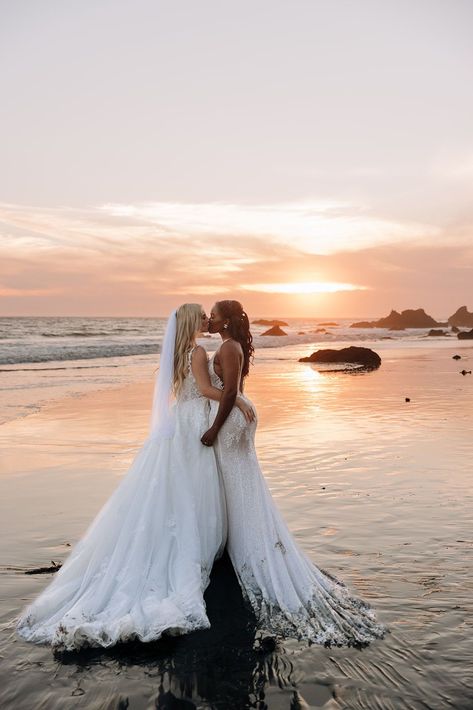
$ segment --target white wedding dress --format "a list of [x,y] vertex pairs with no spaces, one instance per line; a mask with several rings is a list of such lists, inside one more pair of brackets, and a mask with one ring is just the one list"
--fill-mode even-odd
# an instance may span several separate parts
[[16,632],[26,640],[71,650],[87,646],[107,646],[132,639],[147,641],[158,639],[163,633],[180,634],[210,627],[203,598],[215,557],[220,557],[225,546],[227,529],[224,494],[216,465],[214,450],[201,444],[200,439],[209,426],[209,403],[199,392],[190,368],[190,352],[188,373],[175,407],[175,431],[173,437],[159,440],[150,436],[138,452],[129,470],[48,585],[17,619]]
[[[296,543],[274,502],[259,465],[254,444],[256,420],[249,426],[240,410],[234,407],[220,430],[214,446],[225,489],[227,504],[228,528],[227,550],[245,599],[251,606],[260,627],[277,636],[298,638],[321,644],[348,645],[363,645],[385,634],[386,628],[376,621],[375,613],[366,602],[352,595],[338,579],[316,567]],[[213,386],[222,388],[223,384],[214,369],[214,354],[209,363],[209,372]],[[212,400],[210,421],[213,421],[218,410],[218,402]]]

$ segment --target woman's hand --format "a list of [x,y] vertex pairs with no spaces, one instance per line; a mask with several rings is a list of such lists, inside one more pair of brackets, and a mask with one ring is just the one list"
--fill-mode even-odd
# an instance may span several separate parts
[[211,446],[214,444],[216,437],[217,439],[218,431],[213,427],[212,427],[208,430],[207,430],[201,438],[201,443],[207,446]]
[[256,413],[253,407],[248,400],[240,395],[236,397],[235,405],[238,407],[245,417],[246,421],[250,423],[256,419]]

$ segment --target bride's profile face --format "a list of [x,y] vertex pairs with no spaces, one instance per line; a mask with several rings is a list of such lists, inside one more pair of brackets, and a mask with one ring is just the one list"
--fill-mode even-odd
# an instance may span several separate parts
[[205,310],[203,309],[202,308],[201,317],[201,322],[200,327],[198,332],[200,333],[204,333],[208,332],[209,328],[209,318],[206,314]]
[[214,304],[210,312],[208,328],[209,333],[217,333],[222,331],[224,324],[225,320],[222,318],[218,308],[216,304]]

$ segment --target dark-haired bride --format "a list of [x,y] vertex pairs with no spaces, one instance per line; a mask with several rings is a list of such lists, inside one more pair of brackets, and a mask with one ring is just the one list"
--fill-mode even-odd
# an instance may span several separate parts
[[244,596],[253,609],[260,627],[278,636],[288,636],[328,645],[363,645],[383,636],[386,630],[367,603],[353,595],[338,579],[319,569],[299,547],[289,531],[273,500],[258,463],[254,442],[256,419],[249,425],[234,404],[237,395],[242,397],[244,380],[248,374],[253,348],[248,318],[239,301],[225,300],[215,303],[210,314],[209,332],[221,334],[222,343],[210,361],[209,368],[212,385],[224,390],[220,401],[211,401],[213,423],[200,439],[205,446],[214,446],[224,485],[227,504],[228,526],[227,549]]

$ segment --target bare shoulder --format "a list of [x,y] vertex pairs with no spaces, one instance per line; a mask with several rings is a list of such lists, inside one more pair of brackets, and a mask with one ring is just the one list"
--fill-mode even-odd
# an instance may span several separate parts
[[200,345],[196,345],[192,353],[192,361],[198,363],[203,362],[207,362],[207,353],[205,349]]
[[222,343],[219,350],[219,355],[222,357],[233,357],[237,356],[240,357],[243,355],[243,350],[241,344],[235,340],[229,339]]

